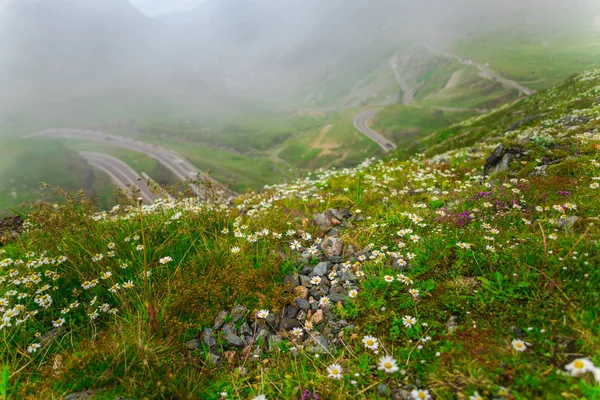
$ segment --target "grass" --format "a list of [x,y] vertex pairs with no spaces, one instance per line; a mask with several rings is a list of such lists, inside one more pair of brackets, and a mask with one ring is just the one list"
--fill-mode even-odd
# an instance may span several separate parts
[[[600,69],[576,77],[555,88],[428,136],[426,153],[401,161],[402,153],[384,160],[371,159],[354,168],[321,171],[292,183],[272,186],[261,193],[246,193],[230,204],[217,200],[203,203],[182,199],[101,211],[87,198],[57,191],[62,200],[36,204],[27,216],[27,232],[0,250],[0,297],[3,316],[1,357],[9,380],[0,387],[8,398],[56,398],[75,391],[97,390],[96,397],[224,399],[237,398],[299,399],[306,389],[324,399],[376,399],[380,391],[426,392],[436,398],[501,397],[509,399],[592,399],[600,396],[599,382],[590,371],[575,377],[565,372],[568,364],[583,358],[600,367],[599,291],[600,233],[597,222],[600,169],[600,138],[597,134],[600,90]],[[217,312],[242,303],[250,308],[244,319],[254,326],[259,308],[276,314],[295,298],[282,283],[285,276],[327,258],[318,248],[323,232],[310,222],[315,213],[346,206],[351,216],[336,228],[344,245],[337,272],[353,272],[357,281],[339,279],[336,284],[359,293],[343,303],[322,306],[330,317],[350,324],[333,335],[331,321],[303,331],[304,341],[319,332],[329,338],[329,350],[317,355],[306,350],[304,342],[282,331],[282,343],[246,358],[242,350],[225,355],[220,335],[214,350],[225,358],[217,365],[209,361],[209,348],[189,349],[185,343],[210,326]],[[503,170],[481,177],[484,161],[499,143],[524,150]],[[383,355],[392,357],[397,366],[388,373],[376,366]],[[535,113],[545,114],[505,133],[514,120]],[[377,355],[361,343],[366,334],[378,339]],[[562,118],[572,115],[588,117],[566,130]],[[330,128],[334,141],[348,134],[341,123]],[[337,363],[342,368],[340,379],[329,378],[327,368]],[[309,258],[300,255],[313,244],[318,251]],[[60,333],[53,341],[45,339],[54,326]],[[295,240],[302,248],[292,249]]]

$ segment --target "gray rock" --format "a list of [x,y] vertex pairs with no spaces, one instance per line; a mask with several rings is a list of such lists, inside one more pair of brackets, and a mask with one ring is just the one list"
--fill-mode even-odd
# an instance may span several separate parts
[[331,263],[327,262],[319,262],[315,267],[311,273],[310,276],[322,276],[326,274],[328,269],[331,265]]
[[333,257],[340,256],[342,252],[343,245],[342,240],[338,237],[334,236],[330,236],[325,238],[321,244],[321,247],[325,253],[326,257]]
[[60,327],[54,328],[47,332],[41,335],[38,340],[41,345],[44,346],[54,341],[59,339],[66,334],[67,330],[66,326],[62,326]]
[[336,303],[339,301],[343,303],[345,303],[347,300],[348,302],[348,297],[346,295],[342,294],[335,293],[331,294],[330,292],[329,297],[330,301],[334,303]]
[[231,322],[224,325],[222,329],[223,333],[223,338],[227,344],[233,346],[241,348],[245,346],[245,341],[241,337],[237,335],[234,323]]
[[323,335],[319,335],[315,337],[317,338],[311,338],[307,343],[306,350],[311,353],[323,353],[328,351],[329,349],[329,344],[326,338]]
[[275,327],[277,323],[277,315],[273,313],[269,313],[269,314],[266,319],[267,324],[271,326],[271,327]]
[[299,309],[306,311],[310,309],[310,304],[306,299],[300,298],[296,298],[295,302]]
[[299,285],[299,280],[298,273],[294,272],[294,273],[286,275],[284,278],[284,285],[293,288]]
[[214,334],[213,330],[207,327],[203,330],[203,340],[206,345],[210,347],[214,347],[217,343]]
[[245,316],[248,310],[247,307],[237,304],[234,308],[231,313],[232,321],[234,324],[236,323]]
[[328,232],[333,226],[331,222],[325,213],[319,213],[314,216],[313,221],[314,225],[318,226],[321,231],[324,232]]
[[69,394],[64,397],[64,400],[83,400],[90,399],[98,392],[102,390],[103,389],[95,389],[91,390],[88,390]]
[[269,332],[267,330],[263,329],[258,333],[257,338],[255,342],[261,346],[265,346],[268,344],[270,336],[271,336]]
[[281,323],[280,330],[284,331],[288,331],[294,328],[302,326],[300,322],[296,319],[288,318],[284,317]]
[[300,285],[309,288],[312,286],[311,279],[309,276],[304,275],[300,275]]
[[222,311],[221,310],[217,316],[216,316],[213,327],[213,330],[217,330],[221,328],[229,314],[227,311],[223,310]]
[[377,385],[377,391],[379,395],[388,397],[390,393],[390,391],[389,387],[385,384],[383,383],[381,383]]
[[298,308],[296,306],[289,304],[291,305],[287,305],[284,312],[284,317],[290,319],[291,319],[295,318],[298,312]]
[[303,275],[308,275],[312,272],[313,268],[311,265],[304,265],[300,271],[300,274]]
[[328,261],[332,263],[332,264],[336,264],[342,262],[343,260],[344,259],[340,256],[332,256],[328,258]]
[[457,328],[458,327],[457,318],[456,316],[452,315],[446,325],[448,332],[449,333],[453,333]]
[[247,322],[244,322],[240,327],[238,331],[240,335],[248,335],[252,336],[253,334],[253,332],[250,326]]
[[316,302],[311,302],[310,305],[310,309],[314,312],[316,312],[317,311],[319,307],[319,303],[315,301]]
[[558,123],[564,126],[576,126],[587,123],[591,120],[588,117],[580,115],[572,115],[570,116],[564,117],[556,121]]
[[348,209],[346,208],[343,208],[339,209],[329,209],[328,211],[332,216],[341,221],[342,221],[350,217],[350,213]]
[[566,231],[570,231],[572,230],[574,225],[579,219],[579,217],[575,216],[567,216],[569,217],[559,219],[558,221],[558,225]]
[[329,295],[336,294],[347,295],[348,292],[347,291],[344,287],[339,284],[336,285],[331,287],[331,288],[329,291]]
[[192,339],[187,342],[186,343],[186,347],[190,350],[194,350],[198,348],[202,347],[200,340],[196,339]]
[[219,363],[221,357],[211,352],[209,353],[208,354],[208,362],[213,365],[215,365]]
[[268,347],[270,351],[277,349],[282,340],[278,336],[274,335],[273,335],[269,337],[268,342]]
[[352,282],[356,282],[358,279],[356,275],[351,271],[349,270],[345,270],[347,271],[341,271],[340,275],[339,280],[343,282],[348,281]]
[[403,389],[396,389],[392,394],[392,398],[395,400],[411,400],[412,398],[410,391]]

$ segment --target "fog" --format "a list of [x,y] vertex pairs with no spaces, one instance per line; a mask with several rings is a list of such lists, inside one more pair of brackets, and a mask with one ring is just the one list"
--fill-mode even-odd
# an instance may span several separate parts
[[18,124],[24,121],[37,127],[104,123],[140,118],[159,109],[170,110],[197,118],[220,118],[258,108],[286,112],[301,105],[308,94],[342,86],[357,80],[365,70],[388,60],[398,49],[424,42],[447,48],[457,39],[478,35],[522,37],[534,41],[578,34],[598,23],[599,4],[590,0],[325,0],[131,0],[0,0],[0,124]]

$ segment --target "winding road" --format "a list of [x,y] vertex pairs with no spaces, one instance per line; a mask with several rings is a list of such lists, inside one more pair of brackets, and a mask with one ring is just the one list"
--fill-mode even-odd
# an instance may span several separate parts
[[[511,88],[518,90],[520,94],[528,96],[537,93],[533,90],[525,87],[514,81],[502,77],[495,73],[486,66],[472,60],[438,50],[427,44],[422,44],[430,53],[456,59],[466,65],[472,65],[476,67],[480,70],[480,77],[501,83],[504,87]],[[373,140],[386,152],[396,150],[397,146],[369,127],[370,121],[381,108],[376,108],[359,113],[354,120],[354,125],[357,130]],[[413,102],[416,92],[403,77],[398,66],[398,54],[391,59],[391,64],[396,81],[403,91],[403,99],[402,104],[407,105]],[[415,105],[413,107],[438,109],[444,111],[452,112],[473,111],[483,113],[489,111],[484,109],[470,108],[471,109],[440,106]]]
[[[232,191],[210,177],[205,173],[201,171],[183,157],[176,152],[165,148],[141,141],[126,137],[105,133],[100,131],[77,129],[52,129],[27,135],[27,137],[44,137],[58,139],[78,139],[96,141],[117,146],[142,153],[155,159],[172,172],[182,181],[192,180],[196,181],[201,179],[213,186],[226,197],[234,195]],[[206,198],[206,194],[204,188],[195,184],[190,184],[190,187],[195,194],[202,198]]]
[[111,179],[113,183],[124,190],[129,191],[133,189],[138,189],[140,195],[146,203],[153,203],[156,198],[147,185],[145,180],[135,171],[119,159],[102,153],[88,152],[80,152],[79,154],[92,166],[106,173]]

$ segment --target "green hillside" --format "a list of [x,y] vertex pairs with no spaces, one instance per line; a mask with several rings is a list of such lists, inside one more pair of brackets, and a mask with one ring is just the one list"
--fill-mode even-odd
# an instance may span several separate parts
[[295,182],[268,187],[261,193],[249,192],[229,202],[217,199],[202,203],[189,199],[164,200],[153,205],[100,211],[90,202],[63,193],[63,200],[37,204],[27,220],[21,237],[0,249],[0,298],[3,376],[0,380],[0,395],[11,399],[66,398],[313,399],[457,399],[592,399],[600,397],[600,276],[596,267],[600,261],[599,197],[600,169],[600,68],[580,74],[553,88],[431,134],[401,153],[382,160],[368,159],[356,167],[308,173]]

